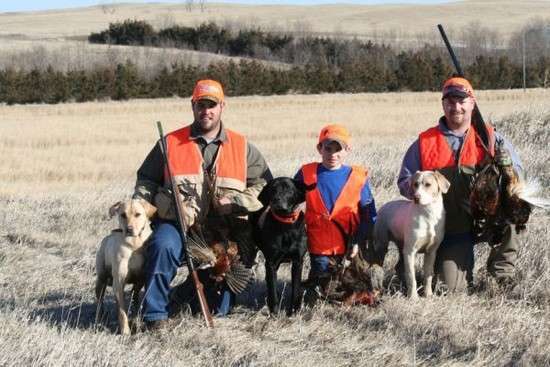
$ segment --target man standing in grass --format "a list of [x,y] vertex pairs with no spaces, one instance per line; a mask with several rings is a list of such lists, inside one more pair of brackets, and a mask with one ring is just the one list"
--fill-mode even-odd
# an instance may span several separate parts
[[[341,261],[347,252],[353,257],[358,251],[358,243],[364,242],[372,233],[376,215],[376,207],[370,187],[367,171],[363,167],[345,165],[344,161],[350,151],[351,136],[343,125],[333,124],[324,127],[320,133],[317,146],[317,150],[321,157],[321,162],[317,162],[306,164],[297,172],[295,179],[304,182],[307,186],[315,188],[306,192],[306,208],[305,217],[311,266],[309,279],[313,283],[330,273],[329,265],[331,258],[337,261]],[[306,293],[306,302],[311,304],[319,290]]]
[[[264,158],[255,146],[249,143],[244,136],[226,128],[221,119],[225,104],[224,92],[220,83],[213,80],[199,80],[195,86],[191,102],[194,119],[193,123],[167,135],[166,140],[170,166],[180,191],[178,195],[184,206],[186,226],[199,225],[211,240],[241,240],[251,234],[246,217],[249,212],[258,210],[263,206],[256,198],[263,187],[272,176]],[[171,182],[166,176],[160,145],[157,143],[148,155],[137,173],[135,196],[142,197],[157,206],[159,219],[153,223],[154,229],[146,254],[146,289],[143,306],[143,317],[147,327],[153,329],[163,326],[169,314],[183,302],[190,302],[195,293],[189,289],[189,281],[171,291],[170,284],[185,259],[180,233],[177,227],[172,200],[167,192]],[[226,315],[234,304],[234,295],[226,285],[215,289],[209,288],[210,280],[203,271],[198,274],[205,284],[205,293],[213,314]],[[255,252],[249,254],[241,253],[241,259],[249,267],[254,260]]]
[[[421,170],[436,170],[443,174],[451,184],[449,190],[444,196],[444,204],[446,212],[446,225],[444,238],[437,252],[436,265],[436,272],[446,285],[450,291],[461,291],[473,285],[474,247],[473,219],[470,208],[470,194],[475,174],[482,166],[488,153],[482,145],[479,131],[472,121],[472,115],[476,102],[472,86],[468,80],[458,77],[453,77],[444,82],[442,93],[442,104],[444,116],[440,118],[437,125],[421,133],[416,141],[409,148],[404,157],[398,179],[398,186],[402,195],[412,200],[409,180],[415,172]],[[507,225],[501,242],[492,247],[487,264],[489,274],[496,280],[499,285],[508,286],[514,284],[515,263],[517,258],[517,235],[512,225]],[[487,124],[486,128],[489,144],[488,149],[491,154],[495,153],[495,142],[505,147],[497,151],[496,161],[499,166],[506,167],[512,166],[517,175],[522,173],[521,162],[512,145]]]

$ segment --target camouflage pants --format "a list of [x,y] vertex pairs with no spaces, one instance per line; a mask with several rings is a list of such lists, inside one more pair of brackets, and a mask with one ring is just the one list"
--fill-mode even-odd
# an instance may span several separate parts
[[490,274],[497,279],[514,277],[515,272],[515,264],[517,260],[518,244],[518,234],[516,233],[515,226],[511,225],[507,227],[501,244],[492,248],[487,261],[487,269]]
[[[464,243],[459,243],[447,246],[443,243],[438,250],[436,261],[436,272],[438,276],[446,285],[450,291],[463,291],[468,287],[473,285],[473,269],[474,265],[473,242],[468,241]],[[515,273],[515,265],[517,258],[518,244],[518,238],[514,226],[508,226],[505,231],[502,243],[491,248],[489,256],[487,260],[487,270],[490,275],[498,280],[501,280],[513,278]]]

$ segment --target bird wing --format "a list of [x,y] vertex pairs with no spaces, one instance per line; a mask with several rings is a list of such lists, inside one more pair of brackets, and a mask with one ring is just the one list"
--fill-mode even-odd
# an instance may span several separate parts
[[253,274],[252,270],[248,268],[243,264],[239,262],[233,262],[231,265],[230,270],[226,273],[225,278],[226,283],[229,288],[235,293],[240,293],[245,290],[249,283],[253,279]]

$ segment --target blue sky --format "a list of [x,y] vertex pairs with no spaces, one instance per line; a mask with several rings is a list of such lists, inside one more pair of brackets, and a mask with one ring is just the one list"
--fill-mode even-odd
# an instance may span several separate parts
[[[97,0],[52,0],[48,1],[30,0],[0,0],[0,12],[38,10],[67,8],[72,7],[90,6],[94,5],[127,2],[141,3],[146,2],[153,2],[151,1],[141,1],[137,0],[133,1]],[[248,4],[288,4],[311,5],[316,4],[339,3],[370,4],[392,4],[396,3],[417,4],[433,4],[451,2],[448,0],[284,0],[280,1],[260,0],[213,0],[208,2],[247,3]],[[176,3],[185,3],[185,0],[160,0],[157,2]]]

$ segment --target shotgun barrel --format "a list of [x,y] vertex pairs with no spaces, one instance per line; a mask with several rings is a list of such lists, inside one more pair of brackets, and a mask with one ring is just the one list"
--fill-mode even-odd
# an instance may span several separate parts
[[[489,135],[483,118],[476,102],[473,111],[472,122],[481,139],[481,141],[486,152],[492,157],[491,151],[489,149]],[[451,58],[457,73],[460,77],[464,77],[464,73],[462,68],[456,55],[450,43],[442,25],[438,24],[437,26],[447,49]]]
[[204,287],[199,278],[198,275],[186,246],[186,234],[187,230],[185,222],[182,215],[182,204],[179,198],[177,185],[174,177],[171,172],[168,156],[167,146],[161,122],[157,120],[157,126],[160,138],[162,154],[167,175],[170,180],[170,184],[172,191],[172,196],[176,212],[177,223],[179,227],[184,252],[189,273],[192,278],[199,302],[200,306],[201,312],[204,317],[207,327],[212,328],[214,325],[213,320],[204,292]]

